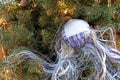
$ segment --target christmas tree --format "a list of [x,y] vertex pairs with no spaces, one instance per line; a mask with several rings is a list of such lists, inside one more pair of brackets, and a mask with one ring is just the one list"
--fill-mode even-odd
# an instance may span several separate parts
[[[82,19],[88,22],[92,28],[99,29],[97,28],[106,27],[110,27],[114,28],[118,33],[120,29],[120,1],[118,0],[0,0],[0,60],[6,59],[8,57],[16,54],[22,50],[29,50],[35,53],[40,57],[44,59],[46,59],[50,62],[54,61],[56,56],[54,48],[55,40],[57,36],[56,35],[64,24],[64,23],[70,19]],[[0,80],[37,80],[41,79],[44,80],[44,74],[38,66],[38,65],[33,64],[35,65],[28,64],[27,62],[23,62],[20,64],[16,66],[18,67],[11,69],[5,69],[7,68],[2,69],[1,76]]]

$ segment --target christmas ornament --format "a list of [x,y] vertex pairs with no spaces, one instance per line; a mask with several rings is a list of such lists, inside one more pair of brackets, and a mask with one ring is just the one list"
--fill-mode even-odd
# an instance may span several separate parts
[[85,42],[85,36],[87,35],[84,35],[84,32],[90,33],[89,24],[86,22],[82,20],[72,19],[70,20],[63,26],[62,33],[61,32],[62,36],[62,37],[66,44],[70,45],[72,48],[79,48],[83,46],[84,46]]
[[[27,60],[28,62],[28,63],[32,64],[37,63],[38,66],[42,67],[43,71],[44,72],[46,76],[46,80],[55,80],[98,80],[119,80],[120,78],[120,53],[116,48],[112,47],[108,44],[112,39],[110,40],[104,40],[102,37],[106,31],[110,30],[112,34],[110,36],[114,37],[113,32],[111,28],[102,28],[98,30],[93,29],[89,27],[89,25],[86,21],[78,19],[70,19],[62,28],[60,32],[60,34],[58,34],[58,38],[56,40],[55,51],[56,49],[57,57],[56,62],[50,63],[42,59],[37,56],[32,52],[27,50],[21,51],[21,52],[17,54],[11,55],[4,61],[3,62],[4,67],[10,67],[12,68],[21,63]],[[103,34],[99,36],[96,34],[101,33]],[[0,69],[3,68],[1,65],[0,68]],[[115,41],[113,38],[113,43]]]

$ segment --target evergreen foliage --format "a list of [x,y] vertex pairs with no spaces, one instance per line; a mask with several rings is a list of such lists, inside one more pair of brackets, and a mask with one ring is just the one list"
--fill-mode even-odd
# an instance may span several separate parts
[[[6,48],[7,50],[7,55],[9,55],[12,53],[17,52],[21,50],[26,49],[35,50],[41,52],[45,55],[49,55],[51,59],[51,55],[54,55],[54,46],[56,35],[56,33],[58,33],[63,24],[67,21],[72,18],[82,19],[85,20],[93,27],[97,25],[101,26],[99,27],[109,26],[115,28],[120,28],[120,0],[0,0],[0,45]],[[18,70],[16,67],[16,71],[19,70],[20,70],[25,71],[20,73],[20,74],[29,72],[28,73],[30,74],[23,75],[25,74],[17,76],[17,77],[21,77],[18,79],[21,80],[30,80],[30,77],[29,77],[32,73],[33,75],[31,76],[37,76],[41,74],[42,73],[35,73],[39,71],[38,67],[34,66],[35,67],[29,67],[32,65],[28,64],[28,66],[26,61],[25,63],[18,65]],[[23,76],[28,79],[19,79],[22,78],[23,78]],[[2,24],[5,22],[3,21],[6,21],[6,25]],[[31,80],[40,80],[38,79],[32,79],[31,77]],[[26,64],[25,67],[24,69],[23,65],[24,64]],[[19,69],[20,67],[21,65],[23,69]],[[22,3],[21,2],[21,1],[27,1]],[[111,3],[107,2],[110,1],[111,1]],[[33,73],[30,72],[33,71]],[[29,76],[25,76],[28,75],[30,75]]]
[[[88,21],[91,26],[93,26],[100,25],[101,27],[104,26],[117,27],[117,28],[119,27],[120,19],[119,5],[120,1],[118,0],[112,0],[112,1],[109,5],[111,6],[108,6],[108,1],[110,0],[88,0],[90,1],[84,0],[53,0],[17,0],[13,1],[11,0],[7,0],[5,1],[1,0],[1,8],[0,15],[1,13],[1,18],[6,19],[7,19],[9,26],[9,27],[20,26],[27,28],[30,32],[27,34],[31,35],[31,39],[32,37],[34,41],[35,42],[33,46],[35,46],[32,48],[43,53],[50,53],[50,48],[54,49],[52,48],[54,47],[48,47],[51,43],[51,41],[54,42],[54,38],[57,31],[66,21],[72,18],[77,18],[82,19]],[[24,1],[23,5],[24,4],[26,3],[26,5],[24,7],[21,2],[22,1]],[[25,33],[24,30],[22,30],[23,34]],[[115,12],[117,13],[119,14],[115,14]],[[9,35],[9,37],[11,36],[13,35]],[[5,43],[3,42],[2,42],[3,44]],[[46,50],[47,48],[47,52]],[[19,29],[18,30],[19,32]]]

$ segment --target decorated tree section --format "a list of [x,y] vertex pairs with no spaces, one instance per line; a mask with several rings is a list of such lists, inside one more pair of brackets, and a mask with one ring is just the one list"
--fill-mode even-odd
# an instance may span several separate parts
[[[85,20],[93,27],[97,25],[101,26],[99,27],[104,27],[106,26],[116,28],[118,31],[120,18],[119,7],[119,0],[92,0],[88,1],[76,0],[73,1],[73,0],[50,0],[17,0],[13,1],[11,0],[5,1],[1,0],[1,4],[0,12],[1,16],[0,23],[2,30],[5,32],[12,30],[12,27],[17,26],[20,28],[19,26],[21,26],[28,30],[30,34],[29,34],[25,37],[29,36],[34,40],[32,46],[34,50],[40,51],[45,54],[49,54],[52,50],[53,52],[53,45],[51,45],[52,42],[54,45],[55,40],[54,36],[55,38],[56,33],[63,24],[67,21],[72,18],[77,18]],[[23,34],[25,34],[24,31],[25,30],[22,30]],[[50,45],[52,46],[50,48],[49,44]],[[3,41],[2,43],[4,44]],[[16,30],[15,32],[17,32]],[[19,32],[19,29],[18,30]]]
[[[56,50],[57,54],[56,61],[52,63],[39,57],[34,53],[28,50],[24,50],[16,54],[15,53],[7,57],[7,59],[1,62],[2,66],[0,66],[0,69],[4,68],[3,72],[6,74],[4,75],[3,80],[5,76],[5,79],[20,79],[18,80],[25,79],[32,79],[55,80],[81,80],[86,79],[93,80],[91,79],[100,80],[107,80],[105,79],[111,80],[109,79],[115,80],[119,80],[120,70],[119,72],[120,66],[119,68],[120,63],[119,58],[120,60],[120,53],[115,47],[116,45],[114,41],[115,41],[113,33],[113,30],[110,28],[103,29],[97,30],[91,29],[89,25],[86,21],[79,19],[71,19],[63,26],[58,35],[62,35],[58,37],[56,41]],[[26,73],[27,76],[23,77],[23,72]],[[33,66],[30,69],[31,65],[35,65],[35,69]],[[111,41],[114,45],[114,46],[111,45]],[[16,77],[11,77],[13,75]],[[23,71],[18,71],[18,70],[22,70]],[[105,37],[106,35],[107,37],[107,38]]]
[[[115,32],[119,35],[116,36],[117,40],[117,46],[119,49],[119,40],[120,24],[120,0],[0,0],[0,60],[6,60],[6,59],[13,61],[12,56],[14,56],[23,50],[29,50],[36,54],[38,56],[43,59],[45,59],[49,62],[52,62],[57,60],[56,48],[55,43],[56,45],[56,40],[60,35],[60,31],[65,23],[71,19],[81,19],[87,21],[90,26],[90,27],[96,29],[94,30],[99,30],[104,28],[105,26],[105,29],[110,27],[116,30]],[[11,68],[7,68],[3,66],[0,74],[2,79],[4,79],[8,80],[13,79],[13,75],[15,76],[14,79],[25,80],[33,80],[42,79],[39,77],[42,77],[43,80],[45,76],[40,66],[35,64],[34,63],[34,67],[31,67],[31,64],[27,64],[29,63],[29,58],[28,61],[23,62],[18,65]],[[105,39],[108,38],[105,34]],[[17,58],[22,60],[22,58],[15,57]],[[82,72],[86,73],[86,70]],[[42,75],[44,76],[40,76],[40,75]],[[91,61],[90,64],[91,66]],[[84,76],[86,75],[85,73]]]

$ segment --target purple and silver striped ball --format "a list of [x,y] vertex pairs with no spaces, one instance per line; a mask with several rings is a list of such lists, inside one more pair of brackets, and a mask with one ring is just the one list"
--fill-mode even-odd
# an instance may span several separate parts
[[61,33],[63,39],[65,43],[75,49],[78,48],[79,48],[85,45],[86,39],[86,33],[89,33],[90,31],[89,25],[86,21],[78,19],[72,19],[68,21],[63,27]]

